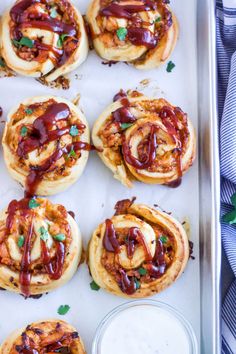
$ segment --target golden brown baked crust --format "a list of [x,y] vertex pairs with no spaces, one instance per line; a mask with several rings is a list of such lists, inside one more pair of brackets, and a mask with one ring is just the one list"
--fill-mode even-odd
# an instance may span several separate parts
[[159,211],[142,204],[133,204],[133,201],[125,200],[117,203],[115,216],[101,224],[98,227],[94,232],[89,245],[89,266],[93,279],[99,286],[115,295],[131,298],[141,298],[151,296],[163,290],[170,285],[181,275],[185,268],[189,257],[189,244],[187,235],[181,224],[171,216],[164,212]]
[[3,14],[0,26],[1,37],[0,50],[3,57],[8,67],[21,75],[37,77],[45,76],[46,81],[51,81],[55,80],[60,76],[70,72],[80,65],[86,59],[88,52],[88,42],[83,20],[82,16],[72,3],[68,0],[56,0],[51,3],[42,1],[30,1],[18,0],[14,5]]
[[6,339],[0,347],[0,354],[17,354],[30,353],[35,354],[54,353],[59,352],[60,349],[64,349],[66,353],[77,354],[86,354],[83,343],[76,329],[66,322],[55,319],[51,320],[47,320],[33,323],[24,328],[17,330]]
[[100,56],[109,61],[124,61],[132,64],[138,69],[153,69],[166,61],[170,56],[175,47],[179,31],[177,20],[170,8],[165,0],[156,0],[152,1],[146,0],[124,0],[120,1],[112,0],[92,0],[87,12],[87,20],[89,24],[95,49]]
[[29,194],[50,195],[58,193],[66,189],[71,185],[76,182],[81,175],[87,162],[90,146],[89,127],[85,117],[79,108],[69,101],[65,99],[53,96],[41,96],[27,99],[9,112],[2,140],[5,162],[11,176],[21,184]]
[[71,279],[78,267],[81,258],[82,248],[82,243],[80,231],[75,221],[62,205],[56,204],[52,204],[48,199],[36,198],[30,199],[26,198],[19,201],[14,200],[9,204],[8,208],[0,213],[0,287],[10,291],[20,293],[27,297],[31,295],[39,295],[50,291],[63,285]]
[[174,186],[180,184],[182,176],[190,167],[194,161],[196,148],[196,140],[194,130],[191,122],[187,115],[178,107],[173,106],[163,98],[158,99],[146,97],[136,91],[131,91],[126,94],[123,90],[114,97],[115,101],[100,115],[94,125],[92,135],[93,142],[96,148],[101,151],[99,155],[107,167],[111,169],[115,178],[121,181],[126,187],[132,187],[132,179],[136,179],[145,183],[156,184],[166,184]]

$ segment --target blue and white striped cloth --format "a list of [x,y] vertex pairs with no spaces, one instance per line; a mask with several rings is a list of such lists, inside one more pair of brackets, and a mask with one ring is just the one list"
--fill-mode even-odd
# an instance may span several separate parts
[[[218,65],[218,94],[220,127],[220,148],[221,170],[221,207],[222,215],[233,209],[230,199],[231,195],[236,192],[236,0],[217,0],[216,5],[217,27],[217,43]],[[236,354],[236,279],[229,290],[224,301],[222,315],[222,354]],[[230,265],[236,278],[236,225],[229,225],[222,222],[222,240],[224,249]]]

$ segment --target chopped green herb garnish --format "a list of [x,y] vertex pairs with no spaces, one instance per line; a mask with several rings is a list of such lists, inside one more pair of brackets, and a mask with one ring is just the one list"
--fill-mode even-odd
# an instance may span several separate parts
[[40,237],[43,241],[47,241],[49,237],[49,235],[48,231],[45,227],[41,226],[43,227],[40,227],[39,232],[40,233]]
[[24,235],[20,235],[18,239],[18,243],[17,243],[19,248],[21,248],[24,244],[25,239]]
[[160,239],[163,244],[167,243],[168,239],[168,237],[164,235],[163,234],[160,238]]
[[117,36],[119,39],[119,40],[124,41],[126,37],[128,32],[127,29],[128,28],[123,27],[119,28],[116,32]]
[[169,61],[167,65],[166,71],[169,73],[172,72],[173,68],[174,70],[175,64],[171,61]]
[[138,269],[138,271],[140,275],[146,275],[147,274],[147,270],[144,268],[142,267]]
[[95,283],[97,282],[93,281],[90,283],[90,288],[95,291],[98,291],[100,288],[100,286]]
[[0,57],[0,65],[1,67],[5,67],[6,65],[3,59],[3,58]]
[[236,224],[236,193],[234,193],[231,197],[231,202],[234,208],[231,212],[229,212],[222,217],[222,220],[227,223],[232,224]]
[[73,157],[77,156],[76,155],[76,154],[73,148],[72,148],[70,152],[68,154],[68,158]]
[[63,45],[63,43],[66,37],[70,37],[69,36],[68,34],[63,34],[59,36],[57,43],[57,47],[61,48]]
[[41,205],[34,199],[31,199],[29,202],[29,208],[32,209],[37,207]]
[[134,281],[136,286],[136,290],[138,290],[141,286],[140,281],[137,281],[139,280],[135,277],[134,276]]
[[23,137],[25,137],[27,135],[27,131],[28,131],[27,127],[23,126],[20,131],[20,135]]
[[51,18],[55,18],[59,15],[58,14],[56,7],[52,7],[50,10],[50,16]]
[[26,108],[25,111],[26,114],[31,115],[33,112],[33,110],[29,108]]
[[161,17],[160,15],[159,18],[158,16],[155,20],[155,24],[156,23],[160,22],[162,18]]
[[74,137],[78,135],[79,133],[79,131],[76,125],[73,125],[72,127],[71,125],[70,132],[69,131],[70,135]]
[[56,235],[55,234],[54,239],[60,242],[65,240],[66,238],[65,234],[61,233]]
[[70,306],[68,305],[62,305],[58,308],[57,313],[60,315],[66,315],[70,309]]
[[126,130],[127,129],[133,125],[133,123],[122,123],[121,126],[122,130]]
[[34,41],[27,37],[23,37],[19,40],[21,41],[17,41],[16,39],[13,39],[13,44],[17,47],[25,46],[29,48],[33,48],[34,44]]

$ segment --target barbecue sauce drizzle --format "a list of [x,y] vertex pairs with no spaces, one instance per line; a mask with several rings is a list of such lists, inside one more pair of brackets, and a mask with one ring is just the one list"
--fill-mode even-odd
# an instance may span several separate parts
[[38,3],[42,3],[48,6],[47,1],[45,0],[22,0],[13,6],[10,12],[10,17],[14,24],[12,32],[13,39],[19,41],[23,37],[22,30],[26,28],[37,28],[42,29],[56,33],[60,35],[65,34],[67,35],[66,44],[62,49],[43,43],[38,40],[33,41],[33,48],[36,48],[39,52],[38,57],[34,58],[40,61],[40,51],[45,52],[51,51],[54,56],[50,58],[54,63],[55,66],[59,67],[63,65],[73,53],[78,46],[79,41],[77,37],[77,31],[75,23],[68,24],[53,18],[48,14],[35,11],[28,14],[25,12],[30,6]]
[[[20,140],[17,150],[17,154],[20,158],[24,158],[29,153],[36,149],[40,148],[44,145],[57,140],[64,135],[69,133],[71,126],[67,125],[66,127],[59,128],[57,123],[61,121],[67,122],[71,113],[69,107],[64,103],[57,103],[53,103],[46,109],[45,113],[38,117],[34,122],[32,126],[32,131],[29,136]],[[52,171],[55,169],[54,165],[64,154],[68,154],[72,149],[76,152],[80,150],[90,150],[94,148],[89,144],[84,142],[78,141],[63,147],[60,147],[58,142],[56,149],[49,158],[44,161],[42,165],[35,167],[31,167],[26,184],[26,197],[30,197],[34,195],[39,184],[43,178],[44,174]],[[78,130],[82,130],[87,127],[83,124],[77,124],[76,126]],[[56,129],[51,129],[56,126]]]
[[[65,348],[67,349],[66,353],[68,354],[72,352],[70,349],[70,345],[73,339],[75,339],[79,337],[79,336],[77,332],[73,332],[71,333],[64,333],[60,339],[56,341],[53,341],[48,344],[44,347],[42,348],[44,353],[58,353],[60,348]],[[35,344],[31,337],[27,336],[26,332],[22,332],[22,345],[16,345],[15,347],[16,351],[20,354],[38,354],[42,351],[39,351],[33,347],[37,345]],[[45,333],[39,329],[35,329],[32,327],[28,328],[27,326],[26,331],[29,330],[35,332],[35,334],[39,335],[43,335]],[[62,343],[66,340],[66,344]]]
[[[167,1],[147,0],[142,0],[142,4],[137,5],[131,4],[123,5],[114,1],[110,1],[112,2],[106,6],[101,8],[99,12],[101,16],[106,17],[124,18],[128,20],[129,25],[127,28],[127,37],[130,42],[134,45],[139,46],[145,46],[149,49],[153,49],[157,46],[159,41],[172,25],[172,15],[165,5]],[[137,16],[140,12],[149,11],[153,11],[157,10],[158,8],[164,23],[160,29],[161,31],[158,30],[153,33],[148,29],[140,26],[141,18]]]
[[[182,168],[182,163],[181,159],[184,142],[188,136],[188,133],[186,129],[179,130],[178,125],[178,116],[185,120],[183,124],[187,125],[186,116],[179,107],[172,108],[168,106],[163,106],[158,113],[158,114],[166,128],[167,132],[171,136],[174,143],[177,143],[177,148],[173,152],[176,162],[176,166],[178,178],[175,181],[168,183],[168,186],[174,188],[178,187],[181,183],[183,173]],[[126,140],[124,132],[122,135],[122,151],[125,161],[136,169],[146,169],[151,167],[157,156],[156,151],[157,147],[157,138],[156,134],[159,128],[154,125],[151,125],[149,138],[147,144],[147,150],[144,157],[141,161],[132,155],[129,143]],[[122,89],[113,97],[113,103],[119,100],[123,106],[112,112],[112,121],[121,125],[123,123],[135,123],[136,119],[130,111],[130,103],[127,95]]]
[[[150,276],[154,279],[158,279],[163,275],[165,271],[167,266],[165,260],[165,253],[163,244],[160,239],[156,239],[156,250],[153,258],[145,240],[144,236],[139,228],[135,227],[131,227],[128,232],[125,242],[127,253],[128,258],[132,259],[137,244],[142,245],[145,252],[145,268]],[[121,244],[119,243],[114,226],[111,219],[107,219],[105,222],[105,231],[103,239],[103,246],[107,252],[119,253]],[[135,277],[128,276],[126,272],[123,268],[119,268],[119,273],[120,279],[118,283],[121,290],[126,294],[131,295],[135,293],[138,289],[137,282],[135,281]],[[124,200],[123,202],[127,204],[127,200]],[[121,201],[118,203],[123,203]]]
[[[26,297],[30,296],[30,289],[31,276],[32,274],[30,270],[31,260],[31,253],[32,237],[34,236],[33,223],[34,215],[34,211],[29,208],[29,203],[30,199],[25,198],[20,201],[14,200],[9,204],[7,212],[6,224],[5,229],[5,237],[7,237],[10,233],[13,225],[16,212],[19,211],[21,216],[26,219],[30,219],[30,224],[25,240],[23,247],[23,252],[20,269],[20,274],[19,279],[21,287],[22,294]],[[41,244],[42,252],[41,256],[45,271],[49,275],[51,279],[56,280],[60,278],[62,274],[63,267],[65,259],[65,246],[63,242],[56,241],[56,254],[55,259],[51,259],[47,246],[45,241],[41,240]],[[0,261],[1,264],[1,258]]]

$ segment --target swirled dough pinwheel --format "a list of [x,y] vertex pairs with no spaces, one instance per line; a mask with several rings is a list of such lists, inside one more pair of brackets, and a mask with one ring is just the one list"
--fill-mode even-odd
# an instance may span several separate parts
[[80,65],[86,59],[88,51],[88,42],[83,20],[82,16],[69,0],[56,0],[52,1],[40,0],[18,0],[13,7],[5,12],[2,17],[1,26],[1,54],[7,65],[16,72],[22,75],[36,77],[40,77],[44,76],[47,82],[55,80],[60,76],[70,72]]
[[56,353],[86,354],[83,343],[78,333],[75,328],[66,322],[61,320],[54,319],[52,320],[47,320],[33,323],[24,328],[15,331],[6,339],[0,347],[0,354],[33,354]]
[[178,107],[173,106],[164,99],[157,99],[146,97],[136,91],[131,91],[127,94],[121,90],[114,98],[114,102],[101,114],[95,123],[92,134],[93,142],[99,153],[99,155],[107,167],[111,169],[115,178],[119,180],[127,187],[131,187],[133,179],[152,184],[165,184],[176,188],[180,184],[183,173],[187,171],[192,164],[195,157],[196,141],[194,130],[191,122],[187,115]]
[[124,200],[117,203],[115,216],[101,224],[98,227],[94,232],[89,245],[89,267],[94,281],[102,288],[118,296],[133,298],[140,298],[150,296],[163,290],[174,282],[181,274],[185,268],[189,257],[189,244],[187,235],[181,224],[171,216],[163,212],[151,208],[142,204],[133,204],[133,200]]
[[23,294],[26,297],[43,294],[61,286],[70,280],[76,271],[81,258],[82,246],[81,235],[78,226],[73,218],[62,205],[52,204],[48,199],[34,198],[26,198],[19,201],[14,200],[9,204],[8,208],[0,213],[0,287],[7,290]]
[[3,136],[3,146],[5,163],[12,177],[24,186],[28,195],[53,195],[66,189],[78,179],[84,170],[88,157],[90,146],[89,128],[86,119],[80,109],[69,101],[61,98],[51,96],[31,97],[15,108],[9,113]]
[[167,4],[167,0],[92,0],[87,13],[87,20],[90,26],[94,46],[98,54],[103,58],[109,61],[124,61],[132,64],[138,69],[151,69],[157,67],[168,59],[174,49],[178,35],[178,24],[174,15]]

